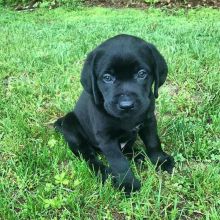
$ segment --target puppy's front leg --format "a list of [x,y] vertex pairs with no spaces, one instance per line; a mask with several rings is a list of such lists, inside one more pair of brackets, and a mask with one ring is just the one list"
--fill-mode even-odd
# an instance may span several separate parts
[[110,167],[111,168],[114,180],[114,184],[115,186],[120,188],[124,188],[125,192],[128,193],[139,190],[141,186],[140,182],[136,179],[131,170],[129,166],[129,164],[127,160],[124,156],[120,149],[118,141],[111,141],[111,142],[100,144],[100,148],[109,163]]
[[165,170],[170,173],[172,172],[174,165],[174,161],[173,157],[169,155],[162,150],[160,140],[157,133],[157,125],[155,116],[154,115],[144,123],[144,127],[139,131],[139,134],[146,147],[148,157],[149,157],[152,163],[157,165],[157,167],[161,167],[162,170]]

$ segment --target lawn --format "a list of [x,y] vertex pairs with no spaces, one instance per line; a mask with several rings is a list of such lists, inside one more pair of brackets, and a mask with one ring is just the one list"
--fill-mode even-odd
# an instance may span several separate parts
[[[0,8],[0,219],[6,220],[21,219],[114,219],[118,220],[127,219],[206,219],[215,220],[220,219],[220,89],[220,12],[214,9],[180,10],[168,10],[151,9],[147,10],[88,8],[72,11],[62,8],[54,10],[40,9],[34,12],[24,12],[20,13]],[[88,168],[85,162],[74,157],[61,136],[51,128],[51,124],[58,117],[72,109],[82,90],[79,80],[81,69],[87,53],[104,40],[119,33],[125,33],[135,35],[155,44],[167,60],[169,67],[169,75],[166,84],[160,89],[157,104],[158,129],[165,150],[174,156],[177,165],[172,176],[166,173],[156,172],[148,160],[139,167],[131,162],[134,171],[143,184],[141,191],[128,197],[111,186],[110,181],[103,185]],[[138,140],[137,146],[144,145]]]

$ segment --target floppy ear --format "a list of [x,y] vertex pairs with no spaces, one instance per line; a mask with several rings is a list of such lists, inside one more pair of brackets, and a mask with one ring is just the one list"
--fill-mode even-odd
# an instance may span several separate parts
[[95,62],[97,58],[97,53],[93,51],[94,52],[89,53],[84,64],[81,74],[81,80],[80,80],[83,87],[86,91],[87,92],[93,96],[95,104],[100,104],[101,100],[101,95],[99,89],[98,91],[97,83],[97,79],[95,73]]
[[166,79],[168,71],[168,68],[166,62],[164,58],[156,48],[154,45],[150,44],[148,45],[151,50],[154,60],[154,75],[155,79],[154,88],[154,94],[155,98],[158,98],[158,88],[162,85],[163,85]]

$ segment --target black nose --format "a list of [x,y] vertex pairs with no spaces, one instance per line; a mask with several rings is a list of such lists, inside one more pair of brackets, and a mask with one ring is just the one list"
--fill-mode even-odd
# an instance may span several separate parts
[[126,100],[119,102],[119,107],[124,110],[128,110],[133,108],[134,106],[134,105],[133,101],[129,100],[124,101]]

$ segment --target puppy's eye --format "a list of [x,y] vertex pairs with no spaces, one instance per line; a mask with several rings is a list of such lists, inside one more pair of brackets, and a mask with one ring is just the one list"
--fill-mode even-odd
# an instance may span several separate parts
[[104,74],[103,77],[103,81],[106,83],[113,83],[115,81],[115,77],[109,74]]
[[140,70],[137,74],[137,78],[140,79],[145,79],[147,76],[147,72],[144,70]]

